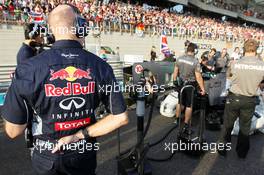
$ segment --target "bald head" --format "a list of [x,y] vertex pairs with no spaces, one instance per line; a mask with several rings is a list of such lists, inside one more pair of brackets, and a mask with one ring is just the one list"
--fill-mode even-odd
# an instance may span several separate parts
[[49,14],[48,21],[49,26],[54,35],[56,39],[56,40],[61,39],[77,39],[75,35],[71,32],[73,27],[74,27],[75,16],[76,16],[72,8],[68,5],[60,5],[57,7]]

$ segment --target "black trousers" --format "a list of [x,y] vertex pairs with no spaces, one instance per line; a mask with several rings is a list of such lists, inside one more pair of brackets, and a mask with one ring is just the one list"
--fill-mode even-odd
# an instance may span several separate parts
[[[182,87],[177,87],[176,90],[178,93],[179,102],[177,103],[182,105],[183,105],[183,106],[191,108],[194,102],[194,99],[191,99],[195,97],[193,95],[192,97],[192,92],[193,88],[189,87],[186,87],[183,91],[181,95],[181,91],[183,87],[184,89],[184,86],[180,86]],[[196,91],[197,83],[195,82],[189,82],[184,85],[189,85],[194,86],[195,89],[194,89],[194,93],[196,93],[195,91]],[[182,100],[182,101],[179,100],[183,99]]]
[[71,153],[68,153],[64,155],[60,155],[54,156],[41,154],[38,152],[34,152],[32,158],[32,165],[35,172],[35,174],[40,175],[95,175],[96,165],[97,165],[96,160],[96,154],[95,152],[91,153],[79,153],[75,152]]
[[237,141],[236,150],[239,157],[241,157],[245,158],[250,148],[249,135],[251,124],[251,119],[252,119],[256,104],[256,100],[254,97],[238,96],[234,94],[230,94],[228,97],[225,108],[224,119],[224,125],[219,142],[222,143],[226,143],[231,142],[231,133],[233,129],[234,124],[237,118],[239,118],[239,126],[240,128]]

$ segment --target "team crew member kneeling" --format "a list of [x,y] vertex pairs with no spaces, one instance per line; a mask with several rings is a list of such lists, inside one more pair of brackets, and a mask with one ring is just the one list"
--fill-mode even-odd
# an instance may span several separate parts
[[[179,93],[179,98],[180,100],[180,92],[183,86],[186,85],[192,85],[196,88],[196,82],[197,82],[201,90],[201,94],[204,95],[205,93],[204,84],[203,79],[201,73],[201,69],[200,65],[198,61],[195,57],[195,45],[191,42],[187,48],[187,54],[183,56],[178,58],[175,65],[173,78],[176,86]],[[185,113],[184,126],[182,132],[188,131],[188,124],[191,118],[192,114],[192,90],[191,88],[187,88],[183,91],[182,96],[182,102],[179,100],[179,104],[177,104],[176,109],[176,119],[175,123],[178,124],[178,120],[181,112],[186,106]]]
[[[81,44],[85,39],[80,37],[82,33],[74,33],[72,28],[81,29],[78,27],[85,27],[85,19],[81,17],[75,7],[68,5],[60,5],[53,10],[49,15],[48,23],[55,37],[56,41],[50,50],[45,51],[29,60],[18,65],[14,78],[7,94],[2,114],[5,121],[5,129],[8,136],[14,138],[23,134],[28,122],[32,122],[32,127],[34,139],[34,148],[32,160],[32,164],[36,174],[47,175],[94,175],[96,167],[96,152],[98,148],[95,137],[105,135],[122,126],[128,123],[128,117],[126,111],[126,106],[121,92],[107,90],[102,87],[109,87],[114,84],[116,80],[111,67],[100,58],[84,50]],[[100,101],[109,107],[111,114],[96,123],[95,110],[99,105]],[[27,106],[33,109],[35,114],[32,120],[28,121],[27,114]],[[63,29],[63,32],[55,29]],[[85,148],[80,150],[77,148]]]
[[[258,47],[258,43],[254,40],[250,39],[251,40],[246,41],[244,45],[245,52],[245,56],[238,60],[233,64],[232,64],[229,72],[231,72],[231,84],[230,91],[225,107],[224,121],[224,125],[219,142],[222,143],[226,143],[231,142],[231,133],[233,129],[234,123],[239,116],[239,128],[240,128],[237,141],[236,149],[237,153],[240,158],[245,158],[248,152],[250,146],[249,143],[249,134],[251,125],[251,121],[255,109],[257,96],[258,96],[257,91],[262,80],[264,80],[264,64],[261,60],[256,57],[256,52]],[[219,154],[226,155],[226,150],[218,150]]]

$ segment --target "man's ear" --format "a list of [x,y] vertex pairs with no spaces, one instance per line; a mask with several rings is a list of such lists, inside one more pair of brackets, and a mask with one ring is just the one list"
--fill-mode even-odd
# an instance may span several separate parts
[[263,79],[260,83],[259,88],[260,86],[261,91],[264,91],[264,76]]
[[263,91],[264,91],[264,83],[261,83],[260,86],[260,90]]

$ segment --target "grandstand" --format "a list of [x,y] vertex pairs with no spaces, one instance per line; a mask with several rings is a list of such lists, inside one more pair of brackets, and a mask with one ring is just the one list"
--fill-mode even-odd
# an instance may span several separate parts
[[[210,45],[219,49],[227,47],[231,53],[235,46],[240,46],[245,39],[252,37],[261,42],[264,42],[264,36],[263,25],[249,22],[246,26],[244,18],[252,20],[264,21],[253,17],[242,16],[240,12],[235,12],[228,10],[224,10],[219,7],[214,7],[215,2],[221,2],[218,0],[214,1],[210,0],[171,0],[169,1],[160,1],[159,3],[151,1],[141,1],[143,5],[138,5],[131,1],[131,4],[116,2],[112,2],[108,4],[103,4],[99,2],[79,3],[75,4],[81,11],[86,18],[92,30],[91,34],[87,40],[90,43],[97,43],[108,45],[114,49],[118,46],[122,46],[120,49],[120,54],[122,58],[126,55],[142,55],[149,61],[149,51],[152,46],[159,48],[161,31],[165,30],[168,37],[169,47],[178,55],[182,54],[183,44],[186,39],[192,40],[197,43],[202,43],[206,45]],[[23,29],[20,25],[24,22],[35,22],[30,17],[30,12],[21,11],[20,17],[17,12],[12,13],[12,7],[6,8],[1,7],[0,12],[2,16],[0,24],[1,38],[6,41],[1,42],[0,56],[8,63],[15,64],[15,55],[20,44],[23,40]],[[44,17],[47,18],[48,12],[58,4],[37,4],[32,1],[25,5],[33,12],[37,6],[41,9]],[[182,15],[168,10],[179,3],[184,4],[184,11]],[[245,5],[244,1],[226,0],[226,4],[236,4],[242,11]],[[220,20],[222,16],[229,16],[225,14],[236,13],[235,17],[230,17],[225,21]],[[25,21],[25,15],[28,15],[29,18]],[[214,12],[209,12],[212,7]],[[19,7],[14,8],[19,10]],[[132,42],[137,44],[133,45]]]
[[[252,28],[252,27],[264,25],[264,21],[252,16],[261,16],[261,13],[257,13],[250,17],[251,13],[243,12],[241,3],[236,5],[240,7],[241,11],[230,10],[233,8],[222,9],[224,8],[213,6],[219,4],[219,0],[211,1],[213,0],[202,1],[198,0],[178,1],[177,2],[187,5],[184,9],[183,15],[171,13],[172,12],[165,10],[176,4],[168,3],[166,9],[164,1],[154,4],[157,5],[163,4],[163,8],[158,8],[154,9],[153,6],[139,6],[130,4],[116,3],[105,4],[99,3],[81,3],[80,1],[74,5],[78,6],[84,17],[85,16],[91,27],[98,27],[102,30],[110,28],[114,28],[114,30],[130,30],[135,31],[138,25],[144,26],[143,30],[150,28],[158,33],[165,28],[169,28],[169,34],[174,28],[182,31],[181,35],[188,35],[195,32],[186,31],[190,28],[197,31],[199,35],[205,35],[210,39],[212,33],[221,33],[220,30],[224,30],[222,34],[227,35],[228,31],[232,35],[238,35],[230,37],[233,39],[239,39],[240,35],[244,34],[248,35],[248,33],[257,39],[262,40],[263,32],[260,28]],[[15,24],[22,24],[25,22],[34,22],[34,17],[32,17],[37,8],[38,13],[42,13],[42,18],[46,18],[49,12],[58,4],[36,3],[29,3],[24,7],[17,5],[5,3],[0,9],[1,19],[0,17],[2,23]],[[222,16],[228,16],[227,21],[231,21],[232,23],[220,21]],[[246,28],[241,25],[245,23],[245,21],[249,22]],[[227,6],[232,2],[227,2],[222,6]],[[217,26],[217,29],[212,29],[213,26]],[[206,35],[206,32],[213,32],[210,34]],[[153,4],[151,1],[145,1],[148,3]],[[231,27],[230,32],[227,29]],[[229,37],[225,36],[223,38],[231,38]],[[214,16],[214,20],[210,18]],[[237,29],[241,26],[241,30]],[[182,30],[178,28],[184,28]]]

